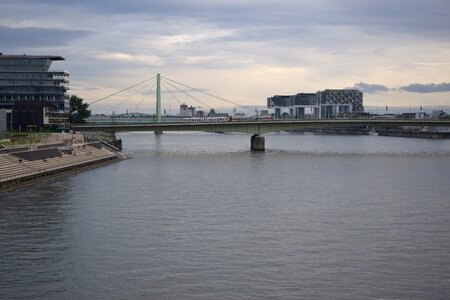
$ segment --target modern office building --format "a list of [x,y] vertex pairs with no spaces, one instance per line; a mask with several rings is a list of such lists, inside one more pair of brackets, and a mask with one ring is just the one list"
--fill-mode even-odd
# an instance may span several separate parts
[[268,108],[281,107],[288,107],[292,105],[294,96],[290,95],[275,95],[275,96],[267,98],[267,106]]
[[4,134],[7,128],[7,113],[6,109],[1,109],[0,107],[0,139],[2,139],[4,138]]
[[195,107],[191,106],[189,107],[184,103],[180,105],[180,111],[179,116],[184,117],[194,117],[195,115]]
[[[305,117],[305,110],[308,109],[314,111],[315,118],[318,118],[318,112],[317,95],[314,93],[299,93],[295,95],[276,95],[267,99],[267,107],[276,109],[274,115],[276,119],[288,116],[301,119]],[[283,112],[282,108],[286,108],[289,112]]]
[[67,94],[69,82],[69,73],[62,70],[50,70],[50,66],[53,61],[61,61],[66,59],[59,56],[18,55],[2,55],[0,52],[0,108],[12,108],[15,101],[27,100],[28,101],[50,101],[55,104],[57,111],[69,111],[69,95]]
[[301,105],[310,106],[317,105],[317,94],[315,93],[299,93],[294,96],[294,97],[292,105]]
[[321,118],[326,119],[334,118],[340,116],[344,117],[349,116],[354,112],[364,112],[363,101],[363,93],[357,90],[343,89],[326,89],[326,90],[317,92],[317,96],[318,102],[320,106],[320,110]]
[[56,109],[56,104],[51,101],[16,100],[14,104],[14,108],[12,110],[12,120],[11,125],[14,130],[22,131],[39,130],[52,127],[55,129],[67,126],[69,122],[67,114],[63,112],[58,112]]
[[276,95],[267,99],[267,107],[274,109],[275,118],[287,117],[302,119],[306,117],[305,111],[310,111],[309,117],[319,119],[317,118],[325,119],[341,117],[350,117],[356,113],[364,112],[363,103],[363,93],[357,90],[346,90],[348,89],[332,90],[328,89],[314,93],[299,93],[295,95]]

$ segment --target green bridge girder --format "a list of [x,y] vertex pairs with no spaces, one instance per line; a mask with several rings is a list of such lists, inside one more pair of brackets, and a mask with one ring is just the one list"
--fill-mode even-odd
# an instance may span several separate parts
[[81,132],[98,131],[116,132],[149,131],[159,132],[168,131],[193,131],[216,132],[236,132],[261,135],[266,133],[293,130],[312,129],[360,127],[365,126],[372,128],[383,127],[391,127],[412,126],[423,127],[427,126],[432,127],[450,127],[450,120],[287,120],[279,121],[239,122],[183,123],[157,123],[123,124],[112,123],[108,124],[90,124],[76,125],[72,126],[73,129]]

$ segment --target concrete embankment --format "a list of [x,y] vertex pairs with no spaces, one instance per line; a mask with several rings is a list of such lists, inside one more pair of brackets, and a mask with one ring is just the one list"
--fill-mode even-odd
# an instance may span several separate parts
[[125,156],[107,145],[97,141],[97,142],[67,145],[45,145],[22,147],[19,149],[3,149],[0,153],[0,192],[5,191],[12,190],[41,182],[54,180],[63,176],[119,161],[125,158]]
[[369,135],[374,132],[381,136],[400,137],[418,138],[435,139],[450,139],[450,132],[446,131],[426,131],[406,129],[396,129],[374,128],[361,127],[361,128],[355,127],[357,128],[337,128],[315,129],[308,129],[301,131],[296,132],[308,132],[316,134],[331,135]]
[[390,129],[392,130],[377,130],[378,134],[381,136],[401,137],[414,138],[439,139],[450,139],[450,132],[437,132],[429,131],[407,130],[394,130]]

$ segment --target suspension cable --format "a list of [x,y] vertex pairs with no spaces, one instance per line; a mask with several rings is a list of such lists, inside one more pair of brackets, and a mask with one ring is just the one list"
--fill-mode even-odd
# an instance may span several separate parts
[[167,77],[163,77],[163,79],[165,79],[175,83],[191,89],[207,95],[211,97],[213,97],[222,101],[229,102],[227,103],[233,104],[242,108],[247,109],[245,110],[250,110],[250,109],[237,103],[233,101],[222,98],[223,97],[216,96],[207,92],[200,90],[200,89],[189,86],[176,81],[168,78]]
[[132,98],[138,94],[140,92],[146,88],[150,86],[151,82],[149,84],[145,85],[139,89],[134,93],[128,97],[124,99],[118,103],[114,105],[109,109],[106,111],[112,110],[124,103],[126,101]]
[[121,90],[112,94],[96,100],[87,104],[92,105],[104,100],[108,98],[113,96],[130,89],[144,83],[154,79],[156,76],[153,77],[145,80],[131,86]]
[[163,85],[169,92],[180,105],[182,104],[181,102],[172,91],[168,88],[164,82],[165,81],[161,81],[161,82]]
[[184,91],[175,86],[169,82],[165,82],[168,84],[179,91],[183,93],[189,97],[200,103],[205,106],[210,108],[214,108],[213,107],[200,100]]
[[143,96],[141,100],[136,106],[134,109],[135,112],[137,112],[137,108],[141,105],[145,98],[146,97],[151,93],[156,83],[156,81],[155,81],[148,92]]

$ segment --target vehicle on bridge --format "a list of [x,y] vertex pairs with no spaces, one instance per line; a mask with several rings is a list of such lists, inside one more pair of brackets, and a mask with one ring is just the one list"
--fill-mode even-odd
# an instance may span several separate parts
[[188,123],[192,123],[215,122],[227,122],[229,118],[227,117],[190,117],[188,118],[184,118],[183,121]]
[[222,122],[235,122],[256,121],[269,121],[273,120],[273,116],[269,115],[270,116],[259,116],[255,115],[251,116],[239,115],[233,115],[235,116],[221,117],[194,117],[184,118],[183,121],[189,123],[201,123]]

